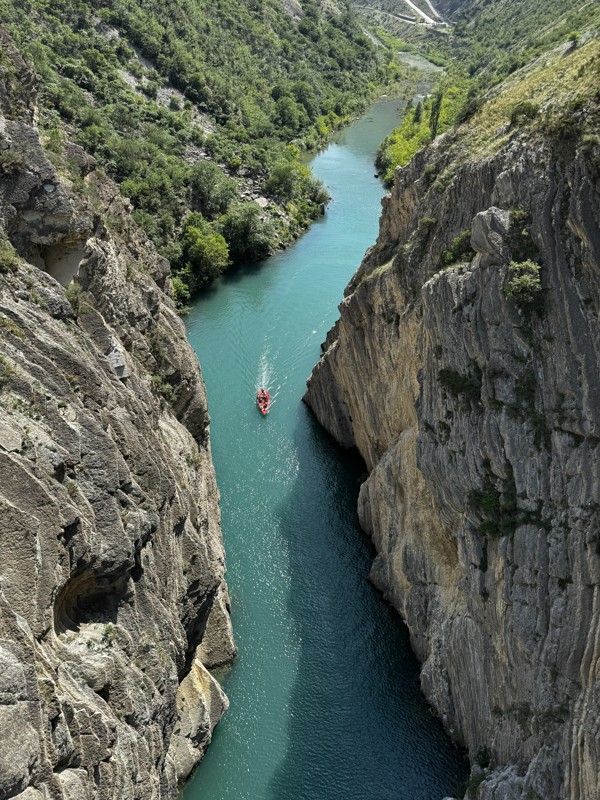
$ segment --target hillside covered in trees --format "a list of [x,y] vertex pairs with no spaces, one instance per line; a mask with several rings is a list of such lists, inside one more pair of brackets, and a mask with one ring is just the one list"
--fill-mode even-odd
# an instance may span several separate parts
[[320,145],[372,97],[377,87],[398,77],[400,69],[387,48],[375,48],[351,8],[343,0],[327,4],[309,0],[285,5],[278,0],[171,0],[167,7],[155,0],[55,0],[0,0],[0,13],[21,52],[32,63],[40,79],[39,107],[44,138],[62,172],[70,173],[61,148],[65,132],[92,154],[132,201],[135,217],[180,274],[175,284],[181,300],[219,273],[230,262],[259,258],[298,235],[328,198],[324,189],[300,160],[300,151]]
[[[574,48],[600,25],[600,10],[597,4],[579,0],[550,0],[542,6],[532,0],[499,0],[491,4],[485,0],[467,0],[451,4],[446,26],[416,25],[382,14],[375,21],[384,28],[380,34],[388,44],[402,50],[419,52],[445,68],[439,78],[433,95],[410,109],[399,128],[383,143],[378,156],[378,166],[391,184],[396,166],[405,166],[417,151],[441,133],[473,116],[504,80],[559,46],[566,45]],[[544,124],[543,111],[536,103],[525,74],[519,78],[522,88],[522,105],[515,109],[511,125],[525,124],[536,117],[538,124]],[[387,8],[386,0],[373,0],[366,5],[370,8]],[[366,20],[375,20],[370,10],[365,11],[361,1],[359,5]],[[573,108],[579,103],[576,90],[572,100]]]

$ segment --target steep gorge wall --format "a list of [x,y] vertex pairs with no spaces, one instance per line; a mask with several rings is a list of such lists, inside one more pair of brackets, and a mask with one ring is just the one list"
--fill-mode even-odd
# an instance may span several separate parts
[[[600,531],[599,524],[600,458],[600,153],[597,139],[579,139],[572,131],[563,139],[501,131],[505,142],[488,154],[466,153],[460,135],[448,134],[398,172],[391,194],[384,200],[379,237],[346,290],[338,321],[326,339],[322,358],[310,378],[305,399],[323,425],[345,446],[357,445],[370,471],[359,497],[359,516],[377,551],[371,577],[407,621],[414,649],[423,663],[421,681],[425,693],[453,735],[469,748],[477,797],[498,800],[593,800],[600,795]],[[523,261],[523,251],[534,252],[542,267],[538,309],[506,299],[509,260]],[[440,258],[454,237],[470,229],[473,252],[446,269]],[[598,118],[597,104],[579,111],[578,126]]]
[[211,458],[205,392],[198,364],[169,296],[170,276],[167,262],[159,256],[131,219],[131,207],[80,148],[58,141],[45,151],[35,124],[35,80],[7,37],[0,35],[0,577],[0,799],[173,798],[205,748],[228,700],[208,670],[231,661],[235,655],[229,616],[217,490]]

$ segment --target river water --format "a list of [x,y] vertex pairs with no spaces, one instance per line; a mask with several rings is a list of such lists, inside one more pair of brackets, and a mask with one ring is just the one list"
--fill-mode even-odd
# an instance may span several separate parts
[[[372,552],[356,521],[356,499],[364,467],[357,455],[342,450],[319,428],[301,401],[307,377],[319,356],[319,345],[335,319],[344,288],[369,245],[375,241],[383,187],[374,176],[373,158],[377,146],[398,122],[399,101],[382,100],[311,161],[315,173],[325,182],[334,198],[325,215],[294,246],[259,265],[244,266],[219,280],[195,305],[188,319],[188,335],[200,358],[208,391],[213,454],[222,501],[222,521],[239,659],[223,681],[232,706],[218,727],[205,758],[184,792],[184,800],[437,800],[449,792],[465,776],[465,763],[430,712],[418,689],[418,667],[401,621],[367,581]],[[256,389],[267,385],[274,399],[270,414],[262,418],[255,405]]]

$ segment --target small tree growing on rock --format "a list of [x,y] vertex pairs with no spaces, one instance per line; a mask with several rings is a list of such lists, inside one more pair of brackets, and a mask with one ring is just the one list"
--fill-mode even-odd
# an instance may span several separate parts
[[542,288],[540,276],[540,265],[530,260],[519,262],[511,261],[508,267],[506,279],[503,286],[502,291],[506,299],[515,303],[523,309],[532,310],[537,306],[541,298]]

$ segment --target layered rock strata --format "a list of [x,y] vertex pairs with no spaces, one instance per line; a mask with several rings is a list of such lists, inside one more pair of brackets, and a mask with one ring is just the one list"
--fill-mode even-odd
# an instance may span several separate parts
[[[422,689],[454,737],[468,748],[474,767],[469,796],[497,800],[596,800],[600,795],[600,287],[600,142],[566,127],[554,136],[500,130],[498,147],[468,153],[460,133],[445,135],[398,173],[391,194],[384,199],[379,237],[346,290],[338,321],[328,336],[304,397],[320,421],[342,445],[358,447],[371,474],[360,491],[359,515],[377,550],[371,578],[408,623],[414,649],[422,662]],[[592,102],[577,111],[577,131],[597,127],[598,107]]]
[[235,654],[229,618],[217,489],[211,460],[206,396],[198,364],[170,298],[170,269],[133,222],[130,207],[82,150],[51,134],[42,143],[35,122],[35,80],[8,39],[0,35],[0,647],[0,798],[31,800],[55,798],[173,798],[206,747],[228,700],[208,670],[230,662]]

